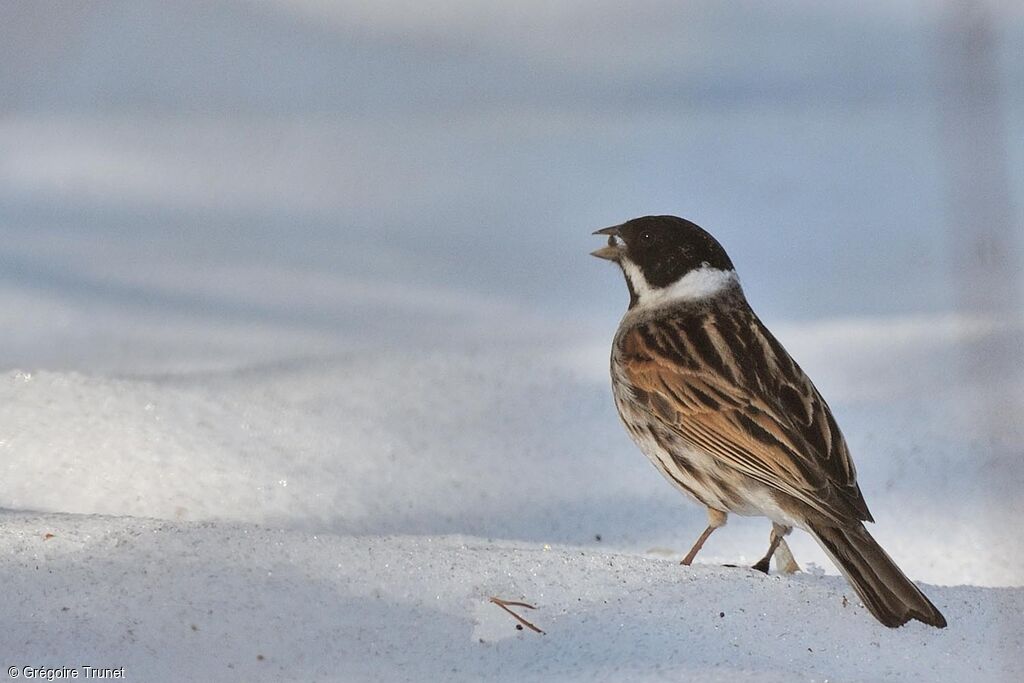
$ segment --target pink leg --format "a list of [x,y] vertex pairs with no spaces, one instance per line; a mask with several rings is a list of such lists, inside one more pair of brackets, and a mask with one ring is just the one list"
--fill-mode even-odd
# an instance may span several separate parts
[[703,545],[714,530],[726,524],[727,518],[727,513],[710,508],[707,509],[709,524],[703,532],[690,550],[680,563],[681,565],[690,566]]

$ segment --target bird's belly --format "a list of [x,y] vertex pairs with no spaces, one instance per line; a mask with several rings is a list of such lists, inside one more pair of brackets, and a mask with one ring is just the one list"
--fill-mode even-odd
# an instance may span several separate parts
[[644,411],[636,408],[627,400],[621,400],[616,396],[619,412],[628,432],[640,449],[675,487],[701,504],[711,508],[744,516],[764,516],[786,526],[800,526],[797,520],[779,506],[774,493],[769,487],[722,463],[712,455],[688,442],[677,434],[665,428]]
[[735,512],[736,493],[719,470],[704,453],[683,443],[676,437],[658,433],[659,429],[650,425],[630,426],[627,422],[627,430],[640,449],[663,475],[677,488],[701,504],[722,511]]

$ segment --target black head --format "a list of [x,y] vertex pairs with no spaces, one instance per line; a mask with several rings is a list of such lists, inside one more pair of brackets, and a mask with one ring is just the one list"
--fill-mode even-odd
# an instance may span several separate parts
[[[690,272],[705,267],[723,271],[732,271],[734,267],[726,252],[714,237],[692,222],[673,216],[647,216],[631,220],[621,225],[598,231],[594,234],[609,235],[609,246],[597,251],[593,255],[616,261],[627,260],[637,266],[650,286],[656,288],[663,288],[675,283]],[[624,244],[618,245],[614,238],[620,238]]]
[[608,245],[591,254],[618,263],[624,272],[631,296],[630,307],[640,305],[658,305],[671,300],[705,298],[738,283],[731,260],[716,239],[694,223],[674,216],[649,216],[631,220],[621,225],[597,231],[593,234],[608,235]]

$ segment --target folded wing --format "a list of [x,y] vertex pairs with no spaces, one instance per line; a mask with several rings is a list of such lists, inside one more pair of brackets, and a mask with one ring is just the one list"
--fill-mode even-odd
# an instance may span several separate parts
[[626,333],[619,343],[623,370],[635,390],[637,401],[682,438],[717,458],[719,462],[807,505],[839,525],[872,518],[858,486],[847,446],[826,403],[803,371],[748,308],[643,323]]

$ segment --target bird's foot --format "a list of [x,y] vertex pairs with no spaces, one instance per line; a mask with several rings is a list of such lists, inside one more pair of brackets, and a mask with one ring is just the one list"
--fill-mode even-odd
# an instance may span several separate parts
[[782,540],[779,545],[774,554],[778,571],[784,574],[792,574],[800,571],[800,568],[786,542]]
[[765,557],[753,565],[752,564],[751,569],[767,574],[769,573],[770,557]]

